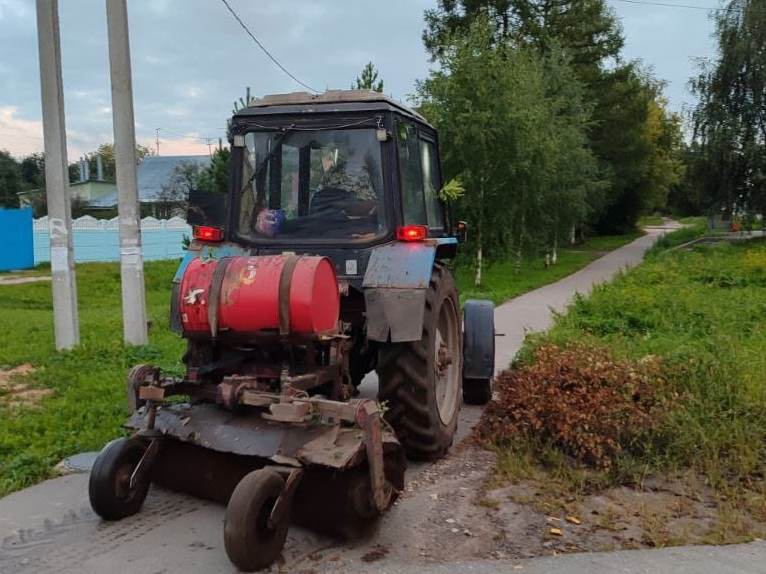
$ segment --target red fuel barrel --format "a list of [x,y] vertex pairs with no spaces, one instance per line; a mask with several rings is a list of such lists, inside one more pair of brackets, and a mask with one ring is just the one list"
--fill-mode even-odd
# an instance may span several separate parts
[[284,255],[271,256],[233,257],[216,260],[193,259],[184,272],[179,291],[179,309],[184,332],[192,334],[216,334],[222,331],[252,333],[268,330],[281,330],[285,333],[320,334],[336,331],[339,314],[339,289],[334,267],[326,257]]

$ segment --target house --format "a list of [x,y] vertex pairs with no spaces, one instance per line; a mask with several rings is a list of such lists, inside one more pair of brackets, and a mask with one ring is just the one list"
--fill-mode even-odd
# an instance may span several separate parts
[[[84,159],[78,162],[79,179],[75,182],[70,182],[70,190],[72,198],[79,200],[84,203],[87,208],[91,203],[108,196],[116,196],[117,188],[115,183],[106,180],[103,176],[103,169],[102,158],[97,155],[97,173],[95,178],[91,178],[88,163]],[[39,201],[44,201],[44,189],[34,189],[18,193],[19,202],[21,207],[33,207]]]
[[[185,165],[195,166],[200,170],[208,167],[212,161],[209,155],[190,156],[148,156],[143,159],[137,168],[139,202],[142,216],[149,215],[160,218],[167,218],[177,215],[183,215],[185,199],[180,198],[188,189],[181,189],[169,194],[168,189],[173,188],[173,178],[179,168]],[[100,218],[110,218],[116,215],[118,191],[116,183],[103,180],[103,170],[99,167],[98,173],[95,179],[91,179],[87,161],[79,161],[79,180],[69,184],[73,198],[83,201],[83,211]],[[18,194],[21,207],[33,206],[36,198],[44,192],[39,189],[22,192]],[[102,164],[99,157],[98,165]]]
[[[188,165],[196,166],[200,169],[205,169],[210,165],[211,159],[208,155],[200,156],[146,156],[138,166],[138,191],[142,214],[158,217],[168,217],[173,214],[166,213],[169,203],[174,203],[165,190],[170,187],[178,168]],[[89,208],[93,210],[115,210],[117,205],[117,188],[113,192],[102,196],[89,202]]]

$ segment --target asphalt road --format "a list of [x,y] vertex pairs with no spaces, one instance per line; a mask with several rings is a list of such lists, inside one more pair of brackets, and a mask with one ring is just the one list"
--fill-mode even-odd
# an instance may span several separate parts
[[[141,514],[117,523],[102,523],[90,510],[87,498],[87,474],[82,473],[54,479],[0,499],[0,574],[132,572],[136,574],[234,572],[224,553],[222,541],[223,507],[174,493],[153,489]],[[696,572],[766,573],[766,544],[759,542],[741,546],[680,548],[656,551],[631,551],[600,554],[584,554],[516,561],[484,561],[425,565],[397,562],[395,556],[368,565],[357,558],[379,538],[407,540],[408,532],[402,526],[401,514],[414,511],[402,503],[391,510],[381,523],[376,536],[360,545],[346,546],[298,528],[291,529],[284,555],[284,563],[276,567],[279,572],[301,571],[313,565],[306,559],[322,548],[344,557],[336,566],[321,569],[336,572],[369,572],[394,574],[412,572],[435,574],[524,572],[535,573],[593,573]],[[622,269],[637,263],[662,230],[656,228],[644,237],[599,259],[584,269],[556,283],[526,294],[498,308],[496,314],[497,331],[505,335],[498,340],[498,367],[506,366],[518,350],[527,332],[543,330],[551,325],[553,311],[562,311],[576,292],[587,293],[594,284],[607,280]],[[479,408],[464,408],[461,414],[460,437],[465,436],[481,414]],[[374,394],[375,380],[370,376],[364,387],[365,394]],[[419,465],[409,468],[409,479],[417,475],[425,466]]]

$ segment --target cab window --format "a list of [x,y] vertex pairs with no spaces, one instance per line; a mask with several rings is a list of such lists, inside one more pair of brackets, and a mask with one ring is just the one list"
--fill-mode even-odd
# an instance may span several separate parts
[[405,225],[428,225],[423,189],[423,175],[421,165],[421,158],[418,134],[414,125],[401,121],[398,125],[398,150],[404,221]]
[[420,141],[421,163],[423,171],[423,182],[428,224],[431,229],[444,229],[444,212],[442,204],[439,199],[439,194],[440,186],[438,158],[434,142],[422,139]]

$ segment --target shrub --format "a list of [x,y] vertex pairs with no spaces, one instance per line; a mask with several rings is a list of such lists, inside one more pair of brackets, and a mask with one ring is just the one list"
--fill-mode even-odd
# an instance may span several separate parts
[[660,425],[670,405],[658,358],[650,357],[637,361],[615,361],[608,350],[574,345],[563,348],[553,345],[543,345],[535,350],[532,360],[527,365],[504,372],[495,381],[499,399],[488,406],[478,428],[479,436],[499,446],[507,445],[515,440],[531,441],[552,444],[582,463],[608,469],[622,452],[642,450],[643,439]]

